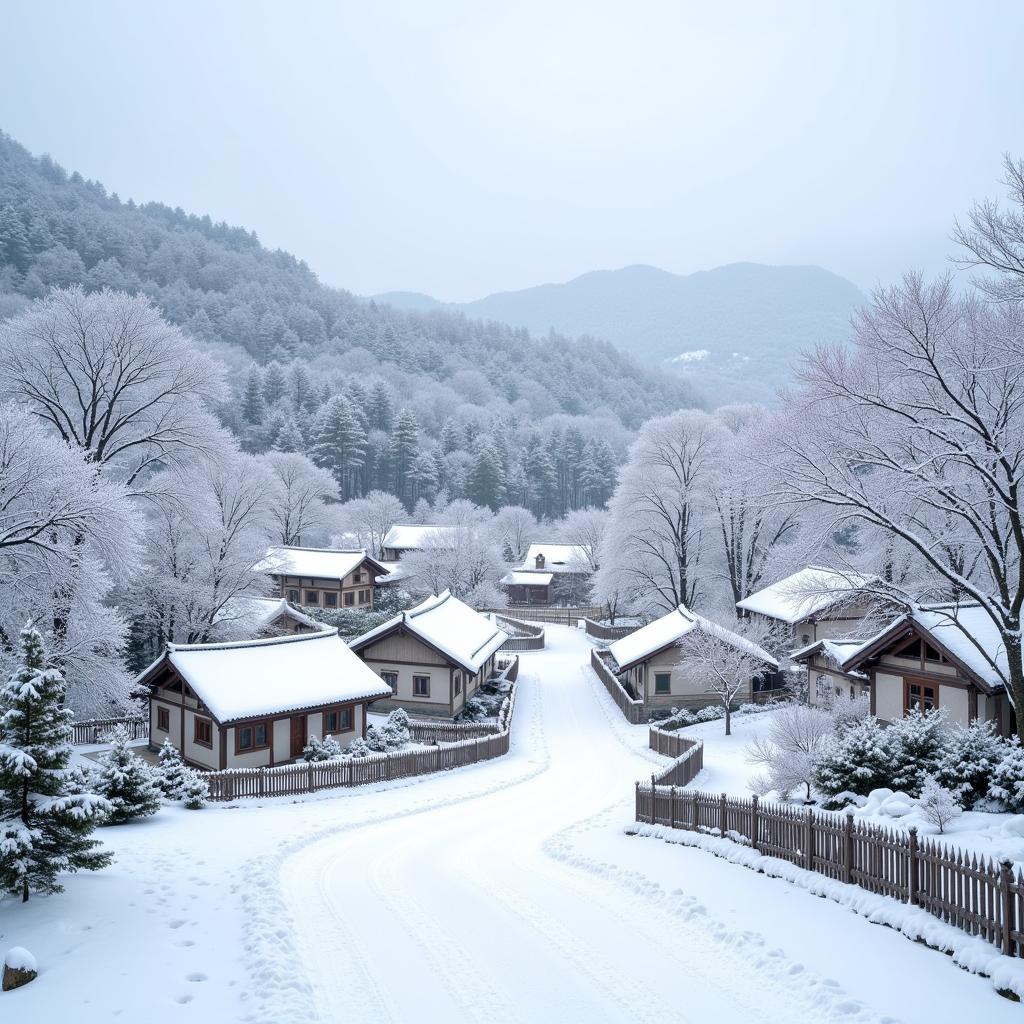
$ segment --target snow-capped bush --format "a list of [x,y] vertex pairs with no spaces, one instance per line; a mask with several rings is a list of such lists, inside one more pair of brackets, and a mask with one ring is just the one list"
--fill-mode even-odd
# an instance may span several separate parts
[[361,737],[357,737],[348,747],[345,752],[345,755],[352,758],[363,758],[368,756],[373,753],[367,741]]
[[747,747],[747,761],[762,766],[766,771],[752,781],[755,791],[762,795],[775,790],[784,800],[795,790],[804,786],[806,800],[810,798],[817,761],[823,746],[832,733],[832,723],[828,713],[813,707],[795,704],[789,704],[777,709],[771,721],[766,736],[757,739]]
[[833,699],[827,709],[832,720],[835,731],[840,733],[867,719],[870,715],[870,695],[862,694],[852,698],[841,697]]
[[396,709],[389,714],[384,724],[380,726],[369,726],[366,731],[366,743],[371,751],[384,753],[401,750],[410,743],[409,719],[404,709]]
[[829,738],[820,751],[815,771],[814,786],[828,798],[825,807],[845,806],[847,793],[866,797],[874,790],[888,786],[892,780],[892,753],[888,733],[871,717],[847,726],[844,731]]
[[[723,719],[725,714],[723,705],[709,705],[696,712],[685,709],[674,708],[658,717],[658,712],[652,712],[649,721],[660,729],[667,731],[674,731],[696,724]],[[772,709],[772,705],[761,705],[750,703],[740,705],[731,713],[733,718],[764,712]],[[776,709],[781,705],[775,704]]]
[[169,800],[182,800],[182,789],[186,768],[178,750],[174,746],[167,737],[161,746],[158,756],[158,767],[157,771],[158,783],[165,798]]
[[200,809],[206,806],[209,795],[209,786],[202,774],[191,769],[186,768],[183,774],[181,789],[181,798],[186,809]]
[[926,779],[938,773],[947,741],[946,715],[943,709],[925,712],[914,711],[895,721],[888,728],[886,738],[892,753],[892,784],[897,788],[905,790],[913,796],[919,796]]
[[938,781],[953,792],[962,806],[970,807],[988,796],[994,774],[1009,746],[995,734],[994,723],[976,720],[965,728],[959,725],[946,734],[938,775]]
[[937,827],[940,833],[944,832],[946,825],[963,812],[952,791],[942,786],[935,777],[929,777],[924,781],[919,802],[920,811],[927,822]]
[[309,741],[303,750],[302,757],[306,762],[320,762],[339,758],[344,755],[341,745],[330,735],[326,735],[322,741],[313,736],[309,736]]
[[110,813],[104,824],[116,825],[153,814],[160,808],[162,792],[159,785],[157,772],[130,749],[128,731],[119,724],[110,735],[111,748],[92,773],[92,785],[95,792],[105,798],[111,805]]
[[999,803],[1003,808],[1016,814],[1024,813],[1024,751],[1017,737],[1013,737],[1008,743],[1004,743],[1004,754],[993,772],[987,795]]

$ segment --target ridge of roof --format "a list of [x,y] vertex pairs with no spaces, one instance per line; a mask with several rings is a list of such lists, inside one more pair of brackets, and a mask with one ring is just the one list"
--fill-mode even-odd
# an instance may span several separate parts
[[178,644],[170,642],[166,644],[166,652],[191,652],[238,649],[254,647],[264,647],[315,640],[338,635],[338,629],[330,626],[315,632],[245,640],[219,642],[200,644]]

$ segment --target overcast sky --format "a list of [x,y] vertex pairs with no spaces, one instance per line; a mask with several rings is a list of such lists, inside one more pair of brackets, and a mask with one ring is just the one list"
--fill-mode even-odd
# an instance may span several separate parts
[[738,260],[821,264],[867,287],[910,266],[941,270],[952,220],[975,197],[997,193],[1002,152],[1024,153],[1024,4],[988,2],[656,2],[500,3],[429,0],[413,3],[69,2],[1,0],[0,127],[29,148],[137,200],[156,199],[256,230],[263,242],[303,257],[325,281],[365,294],[402,288],[456,301],[638,262],[684,273]]

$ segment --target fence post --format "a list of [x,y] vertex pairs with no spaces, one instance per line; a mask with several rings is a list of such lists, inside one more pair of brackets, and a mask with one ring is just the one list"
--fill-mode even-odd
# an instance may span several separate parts
[[1002,898],[1002,953],[1007,956],[1014,956],[1014,944],[1012,936],[1013,926],[1012,861],[1005,859],[1000,862],[1000,876],[999,881]]
[[757,794],[753,794],[751,804],[751,840],[753,849],[758,852],[759,842],[759,804]]
[[309,762],[307,768],[307,792],[313,792],[313,762]]
[[265,791],[264,787],[265,773],[263,769],[260,769],[258,776],[258,794],[262,799]]
[[908,883],[909,889],[909,904],[914,905],[919,905],[919,868],[918,845],[917,828],[913,825],[909,830],[908,852],[909,858]]
[[814,814],[812,809],[808,809],[805,830],[805,840],[804,865],[807,870],[813,870],[813,830]]
[[853,813],[848,811],[845,817],[844,832],[843,875],[843,881],[849,884],[852,880],[853,846]]
[[725,839],[727,828],[727,795],[723,792],[720,797],[720,809],[719,814],[720,820],[720,824],[719,828],[721,837]]
[[656,817],[656,774],[652,772],[651,779],[651,824],[653,825],[657,824]]
[[676,788],[674,784],[670,787],[670,827],[675,830],[676,824],[676,799],[675,792]]
[[638,822],[642,821],[640,801],[640,781],[635,781],[635,817]]

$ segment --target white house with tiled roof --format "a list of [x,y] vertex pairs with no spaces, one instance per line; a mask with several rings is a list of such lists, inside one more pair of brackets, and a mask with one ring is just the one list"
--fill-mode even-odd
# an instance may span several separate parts
[[348,608],[372,610],[374,601],[374,586],[378,578],[388,576],[388,568],[361,549],[348,550],[291,546],[276,546],[269,548],[266,557],[256,568],[272,577],[279,597],[284,597],[291,605],[329,609]]
[[343,746],[365,734],[367,705],[392,693],[389,687],[331,630],[241,642],[187,645],[168,644],[165,652],[141,673],[135,682],[149,689],[150,746],[156,750],[167,738],[177,747],[188,764],[207,770],[265,767],[291,762],[299,757],[310,736],[333,735]]

